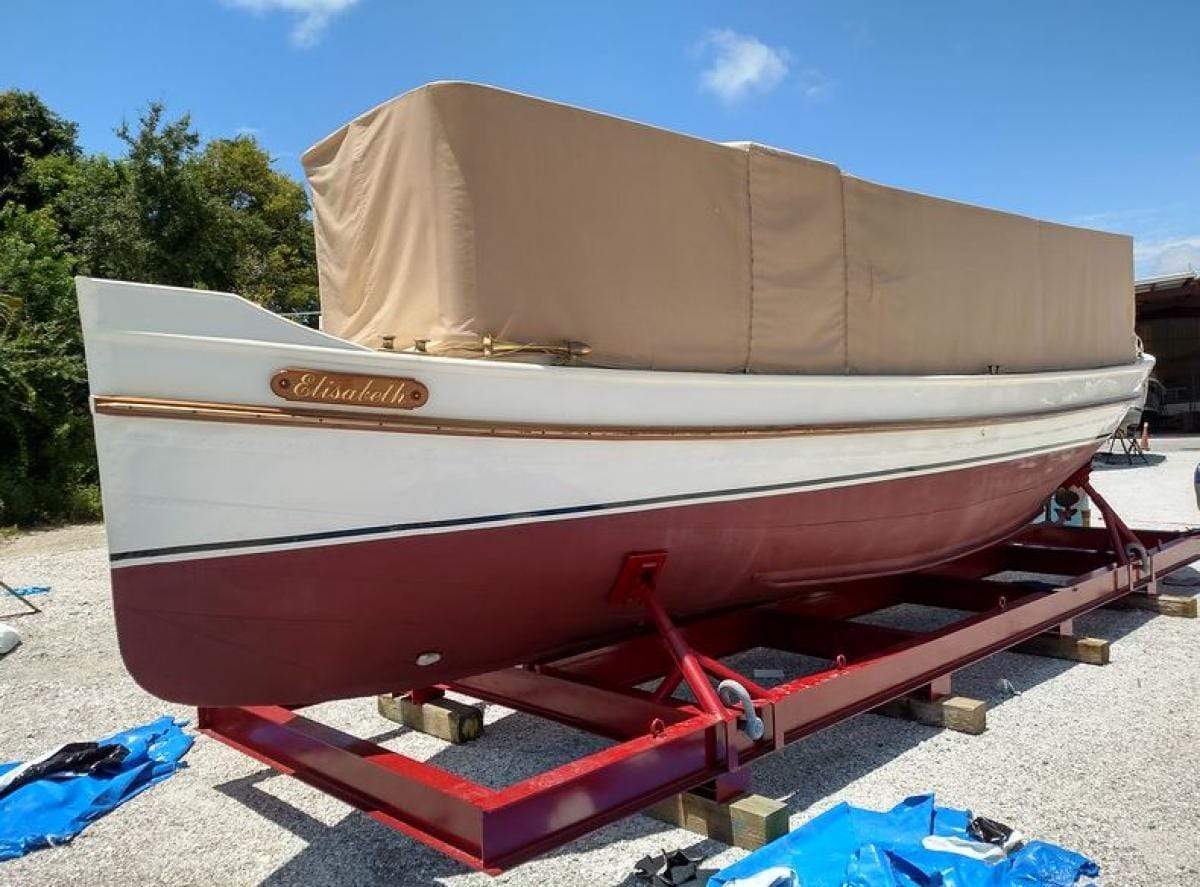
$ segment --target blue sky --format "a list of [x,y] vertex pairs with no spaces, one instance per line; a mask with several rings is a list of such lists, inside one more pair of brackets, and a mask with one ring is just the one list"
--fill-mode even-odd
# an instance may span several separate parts
[[1139,275],[1200,267],[1200,80],[1195,46],[1200,24],[1198,0],[1020,0],[989,2],[658,3],[648,2],[463,3],[390,0],[157,0],[153,2],[4,0],[0,36],[0,87],[34,89],[59,112],[79,122],[85,148],[115,152],[114,125],[155,98],[175,112],[189,111],[206,137],[252,131],[290,175],[300,176],[298,156],[309,145],[377,102],[434,79],[474,79],[718,140],[754,140],[827,159],[856,175],[937,195],[1134,235]]

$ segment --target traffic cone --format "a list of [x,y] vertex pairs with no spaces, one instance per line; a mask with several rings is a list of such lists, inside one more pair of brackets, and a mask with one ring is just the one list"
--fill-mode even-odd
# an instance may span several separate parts
[[1140,448],[1144,451],[1148,452],[1150,449],[1150,440],[1148,426],[1148,422],[1143,422],[1141,437],[1139,443]]

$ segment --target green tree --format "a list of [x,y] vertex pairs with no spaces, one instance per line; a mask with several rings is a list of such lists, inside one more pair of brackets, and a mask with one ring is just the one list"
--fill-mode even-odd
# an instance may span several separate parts
[[141,240],[143,266],[135,275],[138,280],[172,285],[220,288],[227,276],[219,230],[215,230],[215,203],[196,173],[196,152],[200,142],[187,114],[172,122],[164,122],[164,106],[153,102],[140,118],[136,130],[123,121],[116,133],[128,148],[123,166],[125,174],[119,201],[136,226],[133,233]]
[[0,92],[0,206],[13,201],[29,206],[32,196],[24,191],[22,176],[28,161],[55,155],[71,158],[79,156],[76,125],[53,113],[34,93],[15,90]]
[[82,156],[75,143],[76,127],[51,112],[32,93],[0,92],[0,526],[98,516],[99,503],[83,353],[72,274],[233,291],[276,311],[310,310],[317,306],[315,253],[307,198],[300,185],[273,168],[271,159],[252,137],[214,140],[204,145],[187,115],[169,121],[161,104],[150,104],[134,126],[123,124],[116,131],[125,146],[124,157]]
[[55,209],[79,259],[80,274],[235,292],[276,311],[314,310],[318,304],[314,242],[307,197],[301,185],[272,168],[271,158],[251,136],[214,140],[203,146],[187,115],[169,122],[161,105],[152,103],[134,126],[123,124],[116,132],[128,148],[125,158],[89,157],[66,166],[51,158],[31,164],[26,177]]
[[214,231],[220,232],[225,249],[221,267],[230,274],[223,286],[278,312],[314,310],[318,305],[314,240],[307,196],[299,184],[271,168],[271,159],[250,135],[211,141],[197,159],[197,172],[206,193],[213,198]]
[[98,154],[65,164],[52,157],[29,164],[26,179],[35,182],[52,210],[75,259],[77,273],[87,276],[145,282],[158,282],[149,274],[151,245],[146,241],[139,226],[138,207],[130,197],[129,168],[123,159],[114,160]]
[[99,512],[93,439],[87,404],[86,376],[73,288],[71,257],[66,254],[57,226],[47,210],[30,211],[12,203],[0,210],[0,288],[6,308],[0,324],[0,524],[29,524],[51,520],[96,518]]

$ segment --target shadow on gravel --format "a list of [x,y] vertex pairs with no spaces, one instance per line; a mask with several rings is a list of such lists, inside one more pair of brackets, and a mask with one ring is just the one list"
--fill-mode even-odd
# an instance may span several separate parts
[[1176,595],[1193,597],[1200,594],[1200,571],[1192,567],[1183,567],[1159,581],[1162,592]]
[[266,885],[308,885],[321,883],[374,884],[436,884],[436,879],[462,874],[465,867],[354,810],[334,825],[328,825],[293,805],[277,798],[261,787],[263,783],[282,776],[268,769],[216,786],[217,790],[302,840],[305,847],[260,883]]
[[1102,452],[1096,454],[1093,459],[1093,468],[1102,472],[1112,470],[1116,470],[1153,467],[1166,461],[1166,456],[1159,453],[1145,453],[1139,456],[1128,457],[1121,452],[1113,453]]

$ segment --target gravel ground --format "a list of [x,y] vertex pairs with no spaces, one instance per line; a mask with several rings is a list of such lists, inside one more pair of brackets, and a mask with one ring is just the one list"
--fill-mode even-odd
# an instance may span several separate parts
[[[1200,658],[1195,655],[1200,623],[1133,612],[1103,611],[1079,620],[1078,631],[1114,641],[1111,665],[1100,668],[1003,653],[955,675],[955,692],[989,701],[989,730],[978,738],[863,714],[755,764],[756,789],[788,804],[794,827],[841,800],[881,809],[910,794],[935,790],[942,802],[969,808],[1085,853],[1101,863],[1105,885],[1200,885],[1200,777]],[[215,741],[200,736],[184,771],[94,824],[71,845],[0,864],[0,884],[258,883],[296,885],[359,883],[480,885],[492,883],[317,791],[274,773]],[[11,584],[50,584],[54,592],[37,600],[44,614],[9,620],[26,638],[22,647],[0,661],[0,760],[28,757],[64,741],[92,738],[163,714],[192,715],[142,693],[121,668],[112,625],[102,528],[87,526],[31,534],[0,545],[0,578]],[[458,748],[403,730],[377,716],[369,699],[322,705],[316,716],[393,748],[497,787],[600,746],[593,738],[490,705],[484,740]],[[690,845],[706,854],[709,873],[742,856],[740,852],[635,815],[495,879],[494,883],[513,885],[632,884],[631,866],[647,852]],[[1155,453],[1151,467],[1104,466],[1093,479],[1133,525],[1173,527],[1200,521],[1190,479],[1199,455],[1178,444]],[[795,674],[802,659],[753,650],[734,662],[744,669],[776,667]],[[898,610],[888,620],[910,624],[930,615]],[[1020,695],[1005,693],[1001,679],[1011,682]]]

